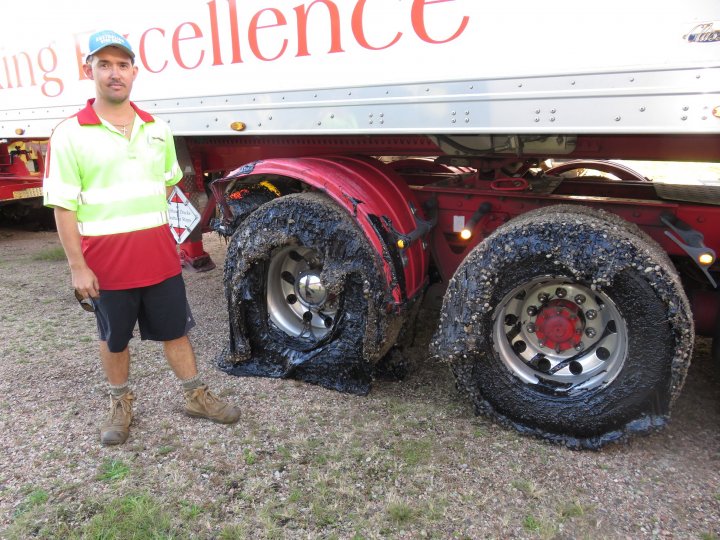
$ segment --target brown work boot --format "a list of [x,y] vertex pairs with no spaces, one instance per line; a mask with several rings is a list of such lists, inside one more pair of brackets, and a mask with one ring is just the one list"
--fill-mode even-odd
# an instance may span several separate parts
[[132,420],[132,402],[134,398],[134,394],[130,391],[118,397],[110,396],[111,400],[111,409],[108,417],[101,427],[101,432],[100,437],[102,445],[116,445],[124,443],[127,439],[129,434],[129,427]]
[[189,416],[201,418],[206,418],[218,423],[229,424],[237,422],[240,416],[240,409],[228,403],[221,400],[208,390],[207,384],[201,386],[185,392],[186,402],[184,412]]

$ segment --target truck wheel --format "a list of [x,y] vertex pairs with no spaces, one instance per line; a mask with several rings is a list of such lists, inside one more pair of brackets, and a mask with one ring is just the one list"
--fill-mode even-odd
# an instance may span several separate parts
[[225,270],[225,286],[230,316],[231,336],[230,346],[221,359],[220,366],[231,374],[295,378],[345,392],[365,394],[369,391],[373,365],[390,347],[397,336],[399,324],[385,309],[391,299],[383,285],[385,279],[379,270],[375,253],[353,218],[324,196],[316,193],[292,194],[267,203],[249,216],[233,235],[228,251]]
[[440,325],[432,342],[433,354],[450,362],[459,388],[471,398],[478,413],[485,413],[519,430],[578,448],[597,448],[608,442],[625,439],[629,434],[652,431],[666,424],[671,406],[682,386],[693,349],[694,331],[690,308],[676,273],[666,257],[658,255],[659,247],[615,222],[589,212],[550,207],[521,216],[501,227],[475,248],[456,271],[444,299]]

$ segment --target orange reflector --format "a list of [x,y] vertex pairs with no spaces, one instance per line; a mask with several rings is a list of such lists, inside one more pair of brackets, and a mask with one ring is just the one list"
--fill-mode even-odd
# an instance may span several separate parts
[[698,256],[698,263],[704,266],[710,266],[714,261],[714,257],[711,253],[707,252],[703,253]]
[[239,122],[232,122],[230,126],[232,130],[237,131],[244,131],[246,127],[246,124],[238,121]]
[[712,113],[716,118],[720,118],[720,106],[716,106],[713,110]]
[[399,239],[396,244],[399,249],[403,249],[407,246],[406,245],[404,241],[405,240]]
[[264,180],[259,183],[259,185],[264,187],[274,194],[276,197],[280,197],[282,194],[279,189],[269,182],[265,180]]
[[21,128],[17,128],[16,130],[15,128],[15,134],[19,136],[22,136],[25,132],[25,130]]

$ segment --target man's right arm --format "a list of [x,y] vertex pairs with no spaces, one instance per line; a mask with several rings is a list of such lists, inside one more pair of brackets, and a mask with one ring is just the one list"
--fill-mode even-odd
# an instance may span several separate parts
[[99,293],[99,284],[96,276],[86,263],[82,250],[82,238],[79,231],[77,217],[78,200],[82,187],[80,172],[72,142],[72,120],[66,120],[56,127],[50,140],[45,161],[46,167],[43,185],[44,204],[54,209],[55,218],[58,234],[72,273],[72,286],[84,297],[97,297]]
[[99,297],[99,284],[96,275],[88,266],[83,255],[81,245],[81,237],[78,227],[76,212],[56,206],[54,212],[58,234],[69,264],[72,276],[72,286],[84,297]]

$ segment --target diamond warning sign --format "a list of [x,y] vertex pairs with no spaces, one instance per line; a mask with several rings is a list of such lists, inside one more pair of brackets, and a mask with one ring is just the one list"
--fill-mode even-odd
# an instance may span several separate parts
[[192,231],[199,223],[201,217],[199,213],[190,202],[186,196],[179,187],[175,186],[168,199],[169,209],[169,222],[172,233],[178,243],[185,241]]

